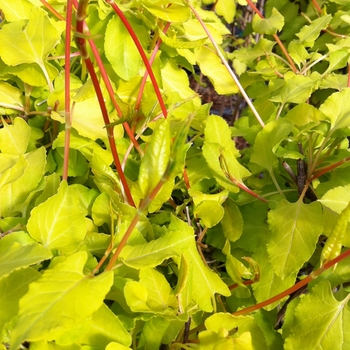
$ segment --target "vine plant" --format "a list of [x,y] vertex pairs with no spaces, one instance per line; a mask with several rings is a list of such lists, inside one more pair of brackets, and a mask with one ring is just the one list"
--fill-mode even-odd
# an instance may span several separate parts
[[[122,1],[79,0],[0,0],[1,27],[0,32],[0,232],[0,319],[1,349],[61,350],[186,349],[346,349],[350,347],[349,270],[350,240],[348,226],[350,215],[349,135],[350,119],[349,59],[350,55],[350,3],[345,0],[267,0],[263,11],[251,0],[173,0]],[[221,117],[211,114],[211,104],[205,104],[189,85],[189,74],[201,84],[201,75],[208,77],[218,95],[242,95],[245,102],[239,119],[231,126]],[[248,5],[254,15],[240,39],[233,37],[228,27],[239,22]],[[242,136],[250,145],[238,152],[234,140]]]

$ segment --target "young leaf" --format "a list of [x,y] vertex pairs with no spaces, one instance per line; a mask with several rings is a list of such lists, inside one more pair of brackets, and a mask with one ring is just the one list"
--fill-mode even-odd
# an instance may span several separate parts
[[224,210],[224,215],[221,222],[222,229],[226,239],[232,242],[234,242],[238,240],[242,234],[243,230],[243,226],[244,224],[242,216],[238,207],[229,199],[225,201],[223,206]]
[[6,14],[6,20],[10,22],[14,22],[16,21],[28,19],[30,15],[30,13],[33,7],[33,5],[30,1],[24,0],[14,0],[11,4],[7,1],[5,0],[1,0],[0,3],[0,7],[2,11]]
[[350,310],[348,304],[350,295],[338,302],[333,296],[330,285],[328,281],[322,281],[312,289],[311,293],[302,298],[295,310],[293,323],[291,327],[290,334],[285,342],[285,349],[290,350],[300,348],[307,350],[324,349],[341,350],[350,343],[350,335],[347,330],[347,326],[350,321]]
[[19,306],[19,300],[27,293],[29,284],[37,280],[42,275],[33,268],[29,267],[15,271],[5,278],[0,280],[0,306],[1,304],[0,313],[0,331],[1,333],[6,323],[10,322],[12,318],[18,314]]
[[[51,268],[45,270],[41,278],[30,285],[28,293],[20,300],[20,304],[18,318],[15,323],[14,328],[11,332],[11,350],[16,350],[23,341],[55,340],[56,339],[75,325],[91,317],[93,313],[101,307],[103,300],[113,283],[113,272],[109,271],[103,273],[98,276],[93,278],[86,276],[82,272],[88,256],[86,252],[79,252],[62,259],[60,256],[58,262]],[[64,317],[57,317],[57,315],[64,315]]]
[[215,11],[219,16],[223,16],[226,22],[229,24],[233,22],[236,12],[236,4],[229,0],[218,0],[215,7]]
[[327,28],[332,18],[333,17],[329,14],[324,16],[323,16],[316,19],[309,25],[303,27],[300,31],[300,32],[296,34],[299,38],[302,44],[306,47],[311,47],[313,46],[315,41],[319,36],[321,31]]
[[268,215],[268,220],[269,226],[272,232],[272,236],[268,244],[269,259],[273,266],[275,272],[280,278],[284,279],[299,270],[303,265],[311,256],[314,251],[319,236],[322,232],[323,228],[322,209],[318,202],[314,202],[309,204],[305,204],[301,201],[294,203],[289,203],[286,199],[278,203],[277,208],[270,211]]
[[325,193],[319,200],[322,204],[323,205],[329,208],[333,211],[339,214],[344,210],[350,201],[350,185],[344,185],[346,186],[342,186],[334,187]]
[[51,197],[45,202],[39,205],[32,210],[27,227],[29,234],[35,239],[49,249],[59,250],[66,253],[71,253],[77,250],[81,244],[86,234],[86,225],[85,216],[87,213],[82,206],[80,200],[79,193],[74,186],[68,186],[67,182],[62,182],[57,194]]
[[139,54],[135,44],[124,24],[118,16],[114,16],[109,22],[106,30],[104,47],[107,58],[111,64],[114,71],[124,80],[129,81],[137,74],[141,64],[141,57]]
[[284,18],[279,12],[276,8],[272,8],[272,13],[270,17],[266,19],[262,19],[258,14],[255,14],[252,22],[253,28],[254,31],[261,34],[268,34],[272,35],[277,33],[277,31],[281,31],[284,25]]
[[182,4],[178,4],[174,3],[170,6],[164,5],[159,7],[159,3],[155,3],[155,4],[151,1],[147,2],[144,2],[143,6],[156,17],[168,22],[174,22],[174,23],[178,22],[183,23],[190,19],[191,13],[189,7]]
[[[23,107],[22,94],[21,90],[13,86],[8,83],[1,81],[0,84],[0,112],[2,115],[11,114],[15,112],[14,108],[18,109]],[[0,149],[4,148],[3,147],[3,144],[1,142]],[[2,124],[6,126],[6,122]],[[21,118],[15,118],[15,120],[19,119]]]
[[140,166],[140,173],[138,182],[144,196],[145,198],[154,189],[164,174],[169,162],[170,156],[170,144],[171,140],[168,120],[162,119],[155,129]]

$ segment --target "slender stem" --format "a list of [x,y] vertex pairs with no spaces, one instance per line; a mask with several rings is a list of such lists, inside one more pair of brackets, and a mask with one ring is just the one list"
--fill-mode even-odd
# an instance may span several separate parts
[[113,0],[104,0],[109,4],[110,4],[113,9],[117,14],[125,26],[133,40],[140,54],[145,65],[153,85],[156,94],[162,111],[165,118],[167,117],[167,109],[166,107],[160,91],[159,86],[157,82],[154,74],[147,57],[137,36],[124,14]]
[[65,21],[65,18],[59,13],[45,0],[40,0],[41,3],[54,15],[60,20],[63,21]]
[[69,160],[70,148],[71,122],[72,122],[71,116],[70,103],[70,53],[71,34],[72,12],[72,0],[68,0],[67,3],[66,28],[65,49],[65,103],[65,138],[64,151],[63,174],[63,180],[67,181],[68,179]]
[[312,2],[314,6],[320,15],[322,12],[322,10],[316,0],[312,0]]
[[347,157],[342,160],[335,163],[326,167],[320,169],[316,169],[317,173],[311,176],[310,181],[312,181],[321,176],[324,174],[329,172],[337,167],[338,167],[345,163],[350,161],[350,157]]
[[322,273],[328,269],[349,256],[350,256],[350,248],[334,259],[325,264],[291,287],[275,296],[255,305],[232,313],[232,315],[237,316],[244,315],[262,308],[267,306],[285,297],[298,290],[302,287],[306,285],[316,278]]
[[76,27],[77,33],[82,34],[77,36],[76,36],[75,40],[78,48],[89,72],[98,100],[104,121],[106,127],[108,139],[112,154],[114,162],[122,184],[126,198],[129,204],[135,207],[133,199],[123,171],[120,162],[114,137],[114,129],[110,122],[107,109],[105,104],[104,99],[98,79],[95,71],[91,61],[89,57],[88,52],[86,46],[86,40],[84,36],[85,30],[85,25],[84,21],[86,17],[86,12],[89,0],[81,0],[78,6],[76,20]]
[[[273,36],[277,43],[280,47],[282,51],[287,59],[292,68],[294,73],[297,73],[298,71],[293,61],[285,47],[279,38],[277,34],[273,34]],[[251,0],[247,0],[247,1],[250,6],[254,11],[260,18],[265,19],[265,18],[261,12],[259,10],[253,3]]]
[[206,33],[212,44],[215,48],[217,54],[221,60],[223,64],[229,73],[231,77],[234,81],[246,102],[248,104],[259,123],[263,128],[265,125],[258,112],[249,97],[240,83],[239,80],[231,68],[221,52],[220,48],[219,48],[210,32],[204,22],[201,18],[198,13],[195,9],[190,3],[189,0],[186,0],[187,3],[191,10],[194,14]]

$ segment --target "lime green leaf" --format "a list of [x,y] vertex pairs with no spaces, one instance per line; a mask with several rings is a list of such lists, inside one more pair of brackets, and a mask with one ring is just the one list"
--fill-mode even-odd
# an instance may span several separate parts
[[190,267],[188,262],[185,257],[181,254],[181,263],[180,261],[178,280],[175,292],[178,301],[179,309],[180,313],[183,313],[187,311],[191,303],[192,289],[192,274],[193,270]]
[[83,347],[77,344],[63,345],[59,345],[53,342],[41,341],[37,341],[39,342],[31,342],[30,346],[32,350],[80,350],[84,348],[84,350],[94,350],[93,348],[89,348]]
[[302,126],[306,125],[310,123],[315,123],[319,122],[322,117],[322,113],[317,109],[313,106],[307,103],[302,103],[297,105],[290,110],[285,117],[287,119],[293,123],[298,126]]
[[196,243],[192,241],[187,251],[183,252],[184,258],[189,262],[190,268],[192,271],[191,273],[193,277],[191,282],[192,286],[192,296],[193,300],[197,303],[201,310],[208,312],[212,312],[215,304],[214,297],[216,293],[226,296],[228,296],[231,294],[226,284],[222,281],[220,277],[206,266],[202,260],[197,250]]
[[134,42],[126,28],[118,16],[114,16],[109,22],[106,30],[104,47],[107,58],[111,64],[114,71],[123,79],[127,81],[131,80],[137,73],[140,68],[141,62],[141,57],[139,54]]
[[86,225],[85,216],[87,213],[81,205],[78,190],[73,186],[68,186],[67,182],[62,182],[60,187],[58,193],[50,198],[45,202],[39,205],[32,210],[27,226],[29,234],[35,239],[49,249],[56,249],[67,253],[71,253],[78,249],[82,242],[86,234]]
[[30,138],[31,130],[29,125],[21,118],[15,118],[12,125],[8,125],[5,121],[3,124],[4,128],[0,129],[0,150],[5,153],[16,155],[24,154],[28,146]]
[[239,239],[242,234],[243,230],[243,219],[239,209],[231,200],[226,200],[223,206],[224,208],[224,215],[222,221],[221,219],[221,224],[222,228],[225,238],[232,242],[234,242]]
[[333,71],[344,67],[347,66],[349,58],[349,54],[348,50],[344,49],[340,49],[331,53],[329,57],[329,65],[327,69],[323,74],[324,76],[329,73]]
[[148,293],[148,292],[145,286],[138,282],[134,281],[130,281],[125,284],[124,291],[125,298],[128,305],[133,312],[152,312],[151,308],[147,305]]
[[210,49],[203,45],[199,50],[196,51],[196,60],[199,66],[202,73],[209,78],[215,89],[218,94],[233,94],[238,92],[238,88],[234,82],[228,71],[222,63],[220,58]]
[[26,166],[21,176],[14,181],[5,185],[1,188],[0,195],[1,199],[0,204],[0,211],[2,216],[6,216],[10,214],[8,213],[21,211],[26,209],[27,204],[25,203],[31,192],[35,190],[42,178],[44,173],[46,161],[46,151],[44,147],[41,147],[25,155]]
[[91,327],[87,333],[81,338],[78,340],[83,344],[87,344],[91,346],[99,347],[103,347],[103,348],[113,341],[126,346],[131,346],[131,337],[124,327],[122,323],[116,315],[103,303],[100,308],[92,315],[92,320]]
[[338,302],[333,296],[330,285],[328,281],[322,281],[312,289],[311,293],[302,298],[295,310],[293,323],[291,327],[291,332],[285,342],[285,349],[290,350],[300,348],[307,350],[318,350],[325,349],[340,350],[345,349],[350,342],[350,336],[347,327],[350,321],[350,312],[348,304],[350,295]]
[[[33,7],[28,22],[23,29],[24,22],[21,21],[10,23],[3,27],[0,33],[0,40],[2,44],[0,48],[0,56],[7,65],[13,66],[25,63],[37,63],[45,74],[48,75],[47,70],[45,66],[44,61],[49,52],[58,44],[63,26],[58,31],[57,26],[53,25],[46,12],[40,8]],[[45,36],[41,34],[45,32]]]
[[253,22],[252,21],[253,29],[254,31],[261,34],[275,34],[278,32],[276,31],[281,31],[284,25],[284,18],[275,7],[274,9],[273,7],[271,16],[269,18],[263,19],[257,14],[254,15]]
[[202,46],[206,40],[206,38],[201,39],[192,41],[187,41],[179,40],[175,37],[171,37],[165,34],[164,34],[162,30],[158,30],[159,36],[162,41],[163,42],[167,45],[174,48],[181,49],[187,49],[196,48]]
[[170,306],[176,308],[177,306],[177,302],[170,286],[164,275],[152,268],[148,268],[146,269],[142,269],[139,274],[140,278],[140,283],[146,287],[148,293],[147,304],[151,309],[155,311],[160,312],[164,310]]
[[279,102],[283,104],[290,103],[304,103],[310,96],[312,92],[317,86],[318,82],[313,77],[307,76],[297,75],[291,72],[287,72],[285,76],[284,84],[281,90],[278,90],[276,94],[269,99],[274,102]]
[[329,208],[333,211],[339,214],[344,210],[350,201],[350,185],[345,185],[347,186],[341,186],[332,188],[332,189],[325,193],[319,201],[320,202],[325,206]]
[[350,88],[347,88],[342,91],[334,93],[326,99],[326,101],[319,107],[320,111],[324,113],[329,121],[331,125],[331,129],[334,131],[338,129],[345,128],[350,126],[350,122],[349,118],[350,108],[348,102],[350,98]]
[[0,190],[4,186],[11,183],[15,181],[22,176],[25,170],[28,165],[28,163],[25,158],[26,157],[20,156],[13,156],[3,152],[0,156]]
[[[93,313],[101,307],[103,300],[113,283],[113,271],[105,272],[96,277],[92,278],[84,275],[82,271],[87,260],[87,252],[79,252],[65,258],[58,258],[58,263],[45,271],[40,279],[30,285],[28,293],[20,300],[19,315],[11,334],[11,349],[15,350],[24,341],[54,340],[67,331],[75,325],[91,317]],[[61,314],[61,318],[56,316]]]
[[[12,108],[23,108],[22,95],[22,91],[17,88],[5,82],[0,82],[0,112],[2,115],[11,114],[17,111],[16,110]],[[0,147],[1,149],[2,147],[2,143]]]
[[0,313],[0,330],[1,332],[6,323],[12,321],[10,320],[18,314],[19,306],[19,300],[27,293],[29,284],[37,280],[41,276],[39,272],[34,269],[29,267],[24,269],[19,270],[12,273],[7,277],[0,280],[0,306],[1,304]]
[[308,52],[305,48],[300,42],[301,41],[294,40],[289,43],[288,47],[288,51],[290,55],[296,64],[297,64],[300,68],[301,64],[305,64],[307,60],[310,56]]
[[219,16],[223,16],[225,20],[228,24],[232,23],[236,13],[236,4],[233,2],[229,0],[220,0],[216,2],[215,11]]
[[293,203],[289,203],[286,199],[278,203],[277,208],[270,211],[268,215],[269,226],[273,234],[268,245],[269,258],[277,275],[283,279],[299,270],[303,265],[311,256],[315,249],[318,238],[323,229],[322,209],[319,203],[314,202],[310,204],[305,204],[300,201]]
[[18,21],[24,19],[28,19],[30,15],[30,13],[34,5],[29,2],[31,1],[23,0],[14,0],[11,4],[7,1],[5,0],[1,0],[0,3],[0,7],[3,12],[6,16],[6,20],[10,22]]
[[166,5],[160,6],[158,3],[152,4],[152,2],[146,2],[143,6],[156,17],[168,22],[174,22],[174,23],[178,22],[183,23],[190,19],[191,13],[189,7],[181,4],[173,4],[170,6]]
[[128,266],[139,269],[149,267],[154,267],[158,265],[166,259],[171,257],[180,256],[193,239],[193,229],[184,223],[182,226],[182,230],[170,230],[163,236],[146,244],[131,246],[125,246],[120,255],[123,262]]
[[316,19],[309,25],[305,26],[301,29],[299,33],[296,34],[299,38],[302,44],[306,47],[311,47],[313,46],[315,41],[319,36],[321,31],[327,28],[332,18],[333,17],[329,14],[324,16],[323,16]]
[[272,172],[273,167],[277,164],[277,158],[274,152],[280,142],[284,140],[293,128],[293,124],[289,121],[285,119],[281,119],[269,123],[258,133],[253,148],[253,153],[251,157],[251,161]]
[[109,343],[105,349],[106,350],[129,350],[132,349],[121,344],[113,342],[112,342],[110,343]]
[[145,154],[141,162],[139,180],[138,182],[144,196],[145,197],[150,194],[162,178],[167,168],[170,157],[170,147],[171,137],[170,135],[169,122],[163,118],[159,123],[153,133],[152,137]]
[[52,256],[51,252],[46,249],[39,244],[33,244],[21,245],[20,243],[14,242],[10,245],[6,244],[6,239],[2,239],[0,246],[0,278],[4,277],[8,275],[13,271],[25,267],[36,264],[44,260],[50,259]]

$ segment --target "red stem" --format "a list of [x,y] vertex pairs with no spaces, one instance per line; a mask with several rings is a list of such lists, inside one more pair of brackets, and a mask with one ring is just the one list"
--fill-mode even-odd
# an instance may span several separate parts
[[152,69],[146,55],[138,38],[130,24],[126,18],[124,14],[113,0],[104,0],[110,4],[113,9],[117,14],[125,26],[133,40],[140,54],[145,65],[153,85],[156,94],[163,114],[165,119],[167,116],[167,109],[163,99],[157,82]]
[[68,0],[67,3],[66,26],[65,51],[65,113],[65,138],[64,153],[63,176],[63,180],[67,181],[68,179],[69,162],[70,148],[70,139],[71,123],[70,96],[70,58],[71,50],[70,52],[71,34],[72,12],[73,3],[72,5],[72,0]]
[[88,0],[83,0],[79,2],[77,13],[76,23],[76,27],[77,33],[81,34],[80,36],[76,36],[76,43],[79,50],[89,72],[98,100],[103,117],[106,128],[108,139],[115,165],[121,181],[127,200],[130,205],[135,206],[131,193],[121,166],[114,137],[114,129],[110,122],[107,109],[104,100],[100,85],[95,71],[91,61],[89,57],[88,52],[86,46],[86,39],[84,38],[86,10]]
[[[277,34],[273,34],[273,36],[277,43],[280,47],[282,51],[287,59],[292,68],[294,73],[298,73],[296,72],[298,71],[294,63],[285,47],[279,38]],[[265,18],[261,12],[259,10],[253,3],[251,0],[247,0],[247,1],[250,6],[254,11],[260,18],[265,19]]]
[[302,287],[306,285],[316,278],[322,273],[342,260],[349,256],[350,256],[350,248],[334,259],[325,264],[291,287],[279,294],[262,302],[247,308],[232,313],[232,315],[237,316],[244,315],[253,311],[260,309],[269,305],[285,297],[298,290]]
[[[60,20],[65,21],[65,18],[59,13],[48,3],[44,0],[40,0],[41,3],[54,15]],[[69,5],[66,6],[69,7]]]
[[314,6],[320,15],[322,12],[322,10],[316,0],[312,0],[312,2]]
[[321,176],[326,173],[343,164],[350,161],[350,157],[347,157],[342,160],[329,166],[323,168],[318,170],[318,171],[319,172],[314,175],[312,175],[309,181],[310,182]]

